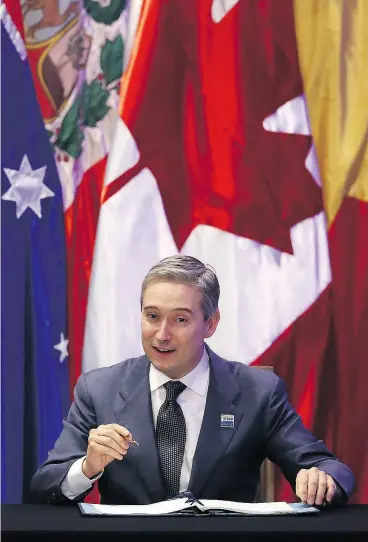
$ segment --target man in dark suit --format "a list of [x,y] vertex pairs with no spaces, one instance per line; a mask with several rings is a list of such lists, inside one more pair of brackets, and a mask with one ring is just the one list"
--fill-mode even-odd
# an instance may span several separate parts
[[218,499],[251,502],[254,498],[259,480],[259,468],[266,456],[279,466],[301,500],[310,504],[345,503],[354,488],[354,477],[350,470],[304,428],[300,418],[288,402],[283,381],[272,373],[220,358],[203,341],[212,336],[219,322],[218,300],[220,291],[217,277],[211,268],[190,256],[174,256],[157,263],[145,277],[142,287],[142,340],[145,356],[126,360],[111,367],[94,370],[80,377],[75,389],[75,398],[60,436],[45,462],[34,475],[31,486],[34,499],[39,502],[66,502],[83,500],[98,478],[102,504],[147,504],[175,496],[180,492],[189,491],[198,498]]

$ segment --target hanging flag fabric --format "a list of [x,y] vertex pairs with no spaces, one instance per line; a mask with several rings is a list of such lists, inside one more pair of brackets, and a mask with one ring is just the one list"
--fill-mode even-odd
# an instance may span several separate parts
[[[68,338],[67,334],[65,240],[61,188],[51,147],[47,137],[37,101],[22,35],[7,10],[5,3],[1,5],[2,82],[1,102],[2,108],[1,237],[1,345],[2,485],[2,503],[20,503],[27,500],[30,479],[37,468],[46,458],[62,428],[62,419],[66,414],[70,403],[68,365]],[[13,14],[15,3],[11,1]]]
[[[327,240],[318,169],[310,132],[297,53],[292,1],[219,2],[215,0],[149,1],[144,2],[130,64],[122,79],[121,112],[107,166],[92,271],[84,346],[83,370],[109,365],[141,353],[139,296],[141,281],[151,266],[163,257],[179,252],[195,256],[216,268],[221,286],[220,306],[221,320],[215,335],[207,342],[222,356],[242,362],[271,365],[286,380],[291,399],[309,428],[314,429],[320,379],[330,328],[330,297],[327,289],[331,279]],[[277,478],[277,499],[288,500],[295,498],[288,484]]]
[[368,80],[366,72],[368,61],[368,42],[367,38],[368,4],[365,0],[326,2],[295,0],[295,17],[299,54],[313,136],[320,166],[324,201],[329,224],[329,243],[333,280],[331,285],[333,318],[333,325],[331,341],[335,346],[323,386],[333,386],[335,392],[328,403],[328,440],[331,447],[354,471],[357,481],[357,488],[351,502],[368,503],[368,432],[363,429],[365,423],[363,417],[367,409],[368,353],[367,333],[368,329]]
[[37,95],[48,136],[52,144],[62,187],[65,217],[68,278],[68,308],[70,351],[70,385],[72,390],[81,372],[81,360],[84,337],[85,317],[96,230],[100,207],[100,199],[106,161],[111,145],[118,113],[119,92],[121,75],[128,58],[138,19],[142,0],[114,0],[107,2],[92,0],[64,0],[62,4],[58,2],[49,2],[47,7],[24,3],[22,7],[27,49]]

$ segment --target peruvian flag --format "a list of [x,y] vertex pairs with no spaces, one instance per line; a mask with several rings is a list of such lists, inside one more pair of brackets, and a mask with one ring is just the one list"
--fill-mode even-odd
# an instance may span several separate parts
[[[192,255],[215,267],[221,286],[220,306],[221,321],[215,335],[207,342],[219,355],[248,364],[272,365],[276,373],[286,380],[291,400],[307,426],[323,438],[325,427],[316,425],[316,409],[320,407],[319,381],[322,377],[331,324],[330,269],[325,215],[323,209],[318,169],[310,130],[297,54],[292,0],[277,2],[270,0],[161,0],[146,0],[143,5],[131,59],[122,81],[120,113],[105,173],[90,283],[83,355],[83,371],[112,364],[142,353],[140,334],[140,285],[149,268],[162,258],[179,252]],[[293,500],[294,496],[288,484],[280,477],[277,481],[277,500]]]

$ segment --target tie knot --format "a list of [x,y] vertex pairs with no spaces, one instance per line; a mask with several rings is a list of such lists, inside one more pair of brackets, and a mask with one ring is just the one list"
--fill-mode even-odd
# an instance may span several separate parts
[[186,385],[179,381],[169,381],[164,384],[164,386],[166,390],[166,400],[176,401],[179,395],[183,392],[186,387]]

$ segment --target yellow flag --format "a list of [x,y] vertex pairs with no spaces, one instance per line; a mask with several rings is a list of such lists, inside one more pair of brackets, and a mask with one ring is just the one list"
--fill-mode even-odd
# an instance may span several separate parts
[[294,0],[295,21],[300,67],[303,79],[313,138],[315,143],[323,187],[324,205],[330,225],[347,195],[368,202],[368,0]]

